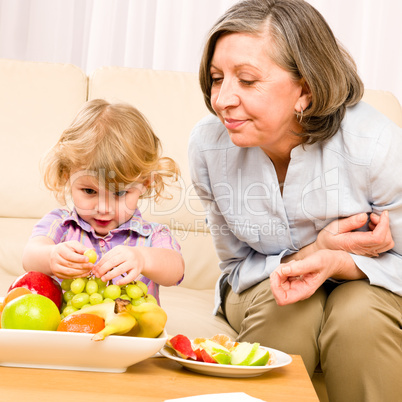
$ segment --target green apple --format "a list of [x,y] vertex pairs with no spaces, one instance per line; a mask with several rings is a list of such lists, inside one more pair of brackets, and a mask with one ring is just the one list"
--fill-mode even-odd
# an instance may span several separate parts
[[269,352],[267,349],[259,348],[255,354],[252,360],[249,364],[249,366],[263,366],[267,364],[270,356]]
[[61,320],[59,309],[51,299],[39,294],[27,294],[18,297],[10,301],[4,308],[1,317],[1,328],[8,329],[39,330],[56,330]]
[[229,353],[221,351],[220,351],[213,353],[213,358],[220,364],[224,364],[228,365],[231,364],[231,355],[229,351]]
[[232,357],[231,360],[231,365],[239,365],[246,366],[250,364],[253,360],[255,355],[259,349],[260,344],[258,343],[240,342],[231,352]]
[[205,352],[206,352],[208,356],[205,356],[205,353],[202,354],[203,360],[207,362],[211,362],[210,358],[216,362],[220,364],[231,364],[231,354],[229,350],[223,346],[218,343],[208,339],[207,338],[204,342],[200,343],[199,347]]

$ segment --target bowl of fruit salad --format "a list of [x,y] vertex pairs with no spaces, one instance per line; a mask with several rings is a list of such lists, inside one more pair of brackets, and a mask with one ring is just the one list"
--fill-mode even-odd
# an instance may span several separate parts
[[[168,338],[165,328],[167,315],[154,299],[147,297],[147,286],[134,282],[118,289],[114,286],[107,290],[108,284],[102,290],[93,286],[91,278],[77,280],[62,281],[64,295],[69,291],[74,295],[68,299],[64,298],[64,304],[61,309],[59,325],[51,330],[32,330],[29,325],[35,316],[34,311],[37,306],[31,306],[29,300],[33,298],[29,291],[12,300],[7,295],[4,299],[8,304],[2,303],[2,327],[0,331],[0,366],[111,372],[125,372],[127,368],[156,354],[164,345]],[[14,320],[12,315],[20,303],[28,312],[26,320]],[[95,293],[101,296],[91,303],[90,299]]]
[[292,357],[283,352],[275,349],[262,346],[257,342],[252,343],[248,342],[237,342],[233,341],[226,335],[222,334],[218,334],[211,338],[200,338],[190,339],[184,335],[180,334],[169,338],[164,348],[159,352],[164,356],[177,362],[187,369],[197,373],[215,376],[224,377],[244,378],[258,376],[266,372],[276,368],[288,365],[292,362]]

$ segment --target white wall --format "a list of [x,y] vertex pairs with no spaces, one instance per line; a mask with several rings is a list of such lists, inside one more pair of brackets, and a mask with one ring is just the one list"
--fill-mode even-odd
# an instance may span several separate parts
[[402,0],[307,0],[321,12],[331,27],[335,35],[353,56],[357,64],[360,75],[367,88],[388,90],[394,93],[402,105]]

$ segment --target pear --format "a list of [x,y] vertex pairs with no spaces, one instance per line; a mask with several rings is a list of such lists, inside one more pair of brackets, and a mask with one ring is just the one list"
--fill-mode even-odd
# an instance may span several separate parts
[[126,311],[134,317],[137,322],[137,324],[128,335],[136,336],[138,337],[155,338],[159,336],[164,330],[167,320],[167,314],[159,305],[152,302],[145,302],[136,306],[132,305],[129,301],[123,299]]
[[231,362],[232,365],[239,365],[246,366],[250,364],[253,360],[255,355],[259,349],[260,344],[258,343],[241,342],[232,350],[231,355],[232,355]]

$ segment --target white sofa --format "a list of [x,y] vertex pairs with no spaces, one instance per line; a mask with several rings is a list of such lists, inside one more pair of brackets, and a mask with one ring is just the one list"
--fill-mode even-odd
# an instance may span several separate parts
[[[13,280],[24,272],[21,261],[22,251],[30,235],[33,226],[38,219],[57,205],[53,197],[43,186],[39,171],[39,161],[42,154],[53,144],[86,99],[104,98],[111,101],[122,101],[132,103],[146,115],[163,144],[164,154],[172,157],[180,164],[183,179],[180,188],[173,189],[174,198],[159,205],[144,201],[141,208],[145,218],[169,225],[180,243],[186,264],[185,278],[179,287],[161,288],[161,302],[168,315],[167,329],[169,334],[183,333],[190,337],[209,336],[223,332],[235,338],[236,332],[220,317],[212,316],[214,287],[219,274],[218,261],[211,239],[205,224],[205,217],[200,203],[190,183],[187,155],[188,138],[194,124],[208,113],[203,101],[196,74],[111,67],[100,68],[88,77],[81,69],[72,65],[18,61],[0,59],[0,172],[0,296],[4,296]],[[364,97],[367,101],[402,126],[402,110],[396,98],[388,92],[367,90]],[[325,400],[325,389],[316,374],[313,380],[321,400]]]

